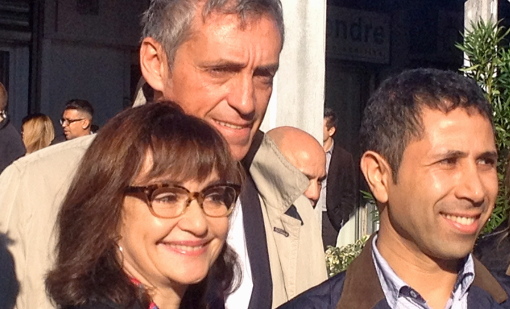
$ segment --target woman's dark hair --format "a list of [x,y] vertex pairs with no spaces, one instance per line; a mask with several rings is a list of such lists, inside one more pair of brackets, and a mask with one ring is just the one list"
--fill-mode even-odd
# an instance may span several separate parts
[[[153,160],[152,167],[146,175],[147,179],[167,176],[179,183],[190,180],[203,181],[213,172],[217,173],[221,181],[240,184],[244,174],[239,164],[232,159],[228,145],[219,133],[202,120],[192,116],[185,115],[179,106],[171,102],[149,104],[124,111],[109,121],[99,132],[84,156],[61,208],[57,223],[58,232],[56,264],[46,278],[47,291],[57,305],[64,307],[83,304],[93,301],[108,301],[127,306],[137,302],[148,305],[149,295],[134,285],[123,271],[118,256],[119,229],[123,204],[124,191],[141,172],[145,159],[149,153]],[[188,287],[180,308],[205,308],[204,300],[207,290],[207,281],[214,280],[216,290],[213,294],[223,296],[231,291],[236,258],[235,253],[225,244],[218,258],[209,272],[209,276],[217,276]]]

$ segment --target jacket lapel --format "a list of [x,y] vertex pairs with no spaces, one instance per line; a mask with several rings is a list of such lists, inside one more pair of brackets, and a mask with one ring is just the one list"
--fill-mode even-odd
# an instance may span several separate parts
[[256,187],[249,175],[247,175],[244,188],[240,197],[241,201],[241,205],[243,212],[243,222],[246,240],[246,244],[250,262],[253,284],[253,289],[249,305],[249,309],[258,309],[271,308],[272,290],[272,283],[266,239],[262,214]]
[[[380,303],[385,297],[383,292],[373,263],[372,254],[372,244],[375,233],[369,238],[365,247],[358,258],[354,260],[346,272],[346,277],[341,296],[336,309],[355,308],[364,309],[373,308],[379,303],[378,308],[389,308],[386,302]],[[475,274],[475,278],[472,285],[480,288],[490,294],[493,299],[499,303],[502,303],[508,299],[508,295],[501,285],[483,265],[476,259],[474,259]]]
[[[372,242],[375,235],[374,233],[367,241],[365,248],[362,251],[358,258],[354,260],[346,272],[346,277],[340,299],[337,305],[337,309],[345,309],[350,308],[367,309],[372,308],[381,301],[385,299],[384,293],[381,287],[373,261],[372,256]],[[385,303],[387,305],[382,307],[390,308],[386,303]]]
[[498,302],[498,303],[502,303],[508,299],[508,296],[506,292],[501,286],[501,285],[487,269],[482,263],[475,258],[473,258],[474,262],[475,273],[475,277],[472,285],[480,288],[484,290],[490,294],[494,300]]

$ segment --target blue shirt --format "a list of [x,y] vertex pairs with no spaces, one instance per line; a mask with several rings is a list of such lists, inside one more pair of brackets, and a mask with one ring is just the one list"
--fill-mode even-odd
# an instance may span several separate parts
[[[397,276],[387,262],[381,255],[376,246],[377,234],[373,239],[373,253],[372,257],[380,283],[388,304],[391,308],[398,309],[430,309],[426,302],[419,293]],[[463,268],[459,271],[455,285],[450,298],[446,304],[445,309],[467,309],[467,299],[468,291],[474,279],[474,263],[471,253],[465,260]]]

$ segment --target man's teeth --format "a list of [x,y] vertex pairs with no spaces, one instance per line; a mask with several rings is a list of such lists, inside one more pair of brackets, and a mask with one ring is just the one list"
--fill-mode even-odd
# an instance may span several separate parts
[[450,215],[445,215],[445,217],[449,220],[456,222],[463,225],[468,225],[472,224],[475,220],[475,218],[469,217],[462,217]]
[[220,124],[220,125],[234,129],[241,129],[244,127],[236,125],[220,121],[218,121],[216,122]]

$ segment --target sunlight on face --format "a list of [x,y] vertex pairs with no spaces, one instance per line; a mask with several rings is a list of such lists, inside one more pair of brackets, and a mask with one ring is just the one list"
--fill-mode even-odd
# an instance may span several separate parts
[[469,114],[465,109],[458,108],[446,114],[440,111],[424,109],[422,115],[424,130],[423,138],[419,140],[412,140],[406,148],[398,172],[398,180],[396,184],[391,184],[388,191],[387,226],[391,227],[401,239],[417,252],[439,259],[461,259],[471,252],[475,241],[483,226],[488,219],[494,206],[498,188],[496,165],[497,157],[492,127],[489,121],[475,111]]
[[248,18],[245,29],[240,27],[240,22],[238,16],[213,13],[203,22],[199,17],[194,20],[194,31],[192,37],[177,49],[173,66],[162,91],[163,97],[177,102],[187,113],[203,119],[218,130],[228,142],[235,160],[242,159],[246,154],[257,131],[264,117],[272,90],[273,80],[279,65],[279,55],[282,44],[278,27],[273,19],[264,15],[258,18]]
[[[192,201],[183,214],[176,218],[166,219],[153,216],[150,211],[146,201],[138,196],[126,195],[124,201],[119,244],[122,248],[122,260],[125,271],[148,287],[168,287],[181,292],[190,284],[194,284],[204,279],[220,252],[226,239],[228,227],[228,217],[213,218],[205,215],[196,200]],[[199,191],[218,180],[216,172],[202,182],[188,181],[179,184],[191,191]],[[141,186],[162,182],[168,182],[172,179],[162,181],[140,182],[144,177],[139,176],[134,180],[134,185]],[[144,171],[151,164],[146,160]]]

